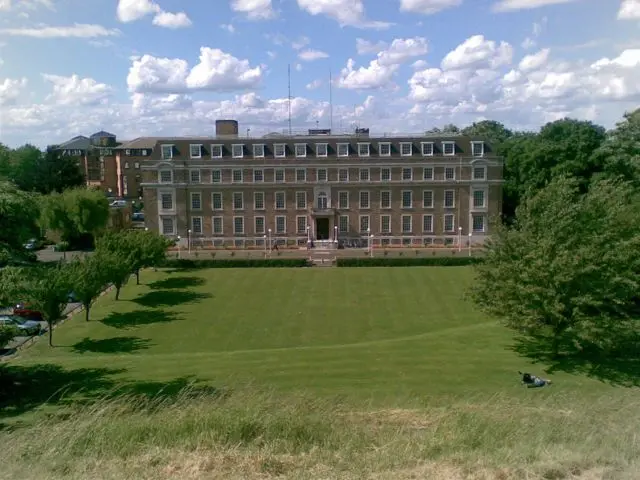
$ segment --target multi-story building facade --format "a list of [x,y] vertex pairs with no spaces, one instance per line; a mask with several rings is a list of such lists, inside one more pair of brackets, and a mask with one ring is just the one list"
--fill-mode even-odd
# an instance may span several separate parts
[[146,226],[166,235],[217,245],[260,246],[268,238],[283,243],[304,245],[308,239],[356,243],[365,239],[377,245],[454,244],[462,240],[480,244],[490,232],[490,220],[501,212],[502,182],[502,163],[484,140],[459,136],[415,136],[373,137],[364,128],[351,135],[333,135],[327,131],[312,131],[304,135],[272,135],[258,138],[238,137],[236,127],[219,134],[226,125],[218,125],[218,136],[203,138],[155,138],[151,155],[142,162]]

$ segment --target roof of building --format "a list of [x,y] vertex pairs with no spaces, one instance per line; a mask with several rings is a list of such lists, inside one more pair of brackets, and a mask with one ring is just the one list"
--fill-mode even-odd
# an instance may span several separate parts
[[112,138],[116,138],[116,135],[110,133],[102,130],[100,131],[95,133],[90,136],[91,139],[98,138],[103,138],[107,137]]
[[82,135],[74,137],[69,140],[58,145],[56,149],[63,150],[87,150],[90,146],[90,139]]

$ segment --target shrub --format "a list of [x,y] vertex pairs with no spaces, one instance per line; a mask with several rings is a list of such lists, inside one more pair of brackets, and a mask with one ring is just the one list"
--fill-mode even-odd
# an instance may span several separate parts
[[461,257],[421,257],[387,258],[383,257],[367,258],[337,258],[337,267],[391,267],[414,266],[465,266],[479,263],[482,259],[478,257]]
[[181,269],[228,268],[291,268],[304,267],[308,266],[308,260],[303,258],[281,258],[271,259],[249,258],[244,258],[240,259],[168,259],[161,267]]
[[66,252],[70,250],[70,243],[67,241],[61,241],[54,246],[54,250],[58,252]]

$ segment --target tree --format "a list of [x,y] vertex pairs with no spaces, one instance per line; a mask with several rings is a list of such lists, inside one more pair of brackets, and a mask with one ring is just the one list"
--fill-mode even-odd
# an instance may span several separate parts
[[625,113],[623,121],[619,122],[614,129],[607,133],[607,137],[600,148],[595,155],[604,166],[602,177],[609,178],[621,178],[633,182],[637,188],[640,188],[640,108],[632,112]]
[[476,285],[472,291],[475,302],[488,313],[501,319],[510,327],[525,335],[545,342],[556,357],[572,346],[583,348],[612,348],[624,334],[637,326],[633,319],[637,313],[640,285],[640,195],[630,184],[608,180],[595,183],[586,194],[582,193],[580,179],[559,177],[535,195],[524,200],[517,210],[513,227],[497,226],[486,248],[485,261],[477,267]]
[[131,253],[131,257],[133,272],[136,276],[136,284],[140,284],[140,270],[144,268],[157,267],[166,257],[166,252],[170,245],[170,243],[167,238],[162,236],[155,232],[149,231],[131,231],[125,233],[125,239]]
[[67,190],[62,193],[54,193],[43,198],[41,220],[42,225],[46,228],[59,232],[63,240],[73,244],[84,243],[86,237],[92,237],[99,233],[106,227],[109,217],[109,206],[108,201],[103,193],[97,190],[81,188]]
[[94,255],[98,255],[102,260],[101,264],[106,276],[107,281],[112,284],[116,289],[116,294],[115,299],[118,300],[122,286],[125,285],[134,270],[134,260],[135,252],[130,249],[131,242],[128,237],[130,234],[124,231],[106,233],[97,239],[96,248]]
[[491,120],[485,120],[478,122],[474,122],[473,124],[462,129],[462,133],[467,136],[474,137],[479,137],[487,139],[494,151],[499,152],[500,148],[507,140],[513,136],[513,132],[505,127],[502,123]]
[[2,348],[15,337],[18,333],[16,328],[5,326],[0,326],[0,348]]
[[17,260],[29,259],[29,255],[22,246],[31,236],[40,236],[36,223],[39,215],[39,210],[36,196],[32,194],[18,190],[13,184],[6,182],[0,182],[0,265]]
[[71,287],[78,301],[83,305],[85,313],[85,320],[89,322],[90,316],[90,311],[93,303],[99,296],[104,289],[108,282],[108,268],[109,264],[108,259],[104,259],[104,255],[96,254],[87,256],[83,259],[77,257],[69,264],[69,268],[71,281]]

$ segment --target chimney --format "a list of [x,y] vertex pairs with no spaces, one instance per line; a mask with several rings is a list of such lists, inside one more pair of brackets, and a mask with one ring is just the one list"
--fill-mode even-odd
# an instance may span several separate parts
[[216,120],[216,136],[226,136],[237,137],[239,130],[238,121],[234,120]]

